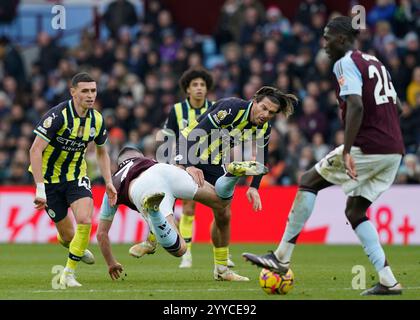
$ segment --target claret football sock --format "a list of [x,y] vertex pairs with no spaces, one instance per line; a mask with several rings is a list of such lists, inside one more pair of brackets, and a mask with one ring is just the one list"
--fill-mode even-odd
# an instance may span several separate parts
[[296,196],[290,213],[288,217],[288,221],[286,227],[283,237],[278,247],[274,252],[274,253],[279,260],[284,263],[289,263],[298,237],[304,226],[304,225],[309,218],[313,210],[315,203],[316,198],[316,194],[312,192],[307,191],[299,190]]
[[67,262],[66,267],[70,269],[75,270],[78,262],[80,261],[84,253],[88,246],[90,237],[91,224],[78,224],[77,227],[76,232],[70,244],[69,251],[69,256]]

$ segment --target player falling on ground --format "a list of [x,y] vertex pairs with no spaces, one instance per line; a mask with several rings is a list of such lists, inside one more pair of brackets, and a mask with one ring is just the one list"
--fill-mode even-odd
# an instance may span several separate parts
[[342,16],[332,19],[325,28],[324,33],[326,52],[334,63],[333,71],[337,80],[337,95],[339,100],[345,131],[345,143],[334,150],[303,175],[291,210],[283,237],[278,247],[274,252],[260,256],[248,253],[243,254],[245,259],[257,265],[283,274],[288,270],[296,241],[305,223],[313,212],[317,192],[331,185],[341,185],[348,197],[345,213],[353,229],[363,246],[365,252],[379,275],[379,284],[365,291],[361,295],[389,295],[402,293],[402,287],[395,278],[388,263],[380,243],[377,231],[367,217],[366,212],[372,202],[391,186],[398,170],[404,149],[399,123],[400,102],[395,91],[388,72],[382,63],[375,57],[353,49],[353,45],[358,31],[352,28],[351,18]]
[[[184,199],[197,201],[212,208],[219,228],[223,228],[225,221],[223,215],[227,202],[217,196],[213,187],[209,183],[205,183],[199,188],[190,175],[176,166],[157,162],[149,158],[145,158],[139,150],[131,147],[125,147],[120,152],[118,159],[118,170],[113,176],[113,182],[118,192],[117,206],[123,204],[136,211],[140,212],[151,228],[159,244],[172,255],[180,258],[187,250],[187,245],[185,241],[179,234],[173,214],[173,208],[176,199]],[[97,235],[98,242],[109,269],[109,273],[112,279],[118,279],[123,271],[122,265],[116,260],[112,253],[108,234],[118,206],[110,207],[106,193],[103,198]],[[241,169],[245,166],[252,166],[253,162],[233,163],[229,166],[231,174],[242,175],[247,175],[266,173],[267,169],[262,166],[255,166],[246,171]],[[247,277],[241,276],[226,268],[223,273],[219,274],[216,280],[235,281],[249,281]],[[223,186],[227,189],[231,188],[232,194],[234,185],[230,186]],[[212,240],[217,241],[213,236]]]
[[[196,183],[201,187],[206,181],[215,186],[217,194],[222,198],[230,201],[223,215],[225,221],[224,228],[220,229],[217,223],[213,223],[211,229],[212,237],[217,240],[214,244],[213,251],[215,264],[218,268],[215,272],[215,279],[228,269],[230,230],[230,220],[231,216],[230,203],[233,196],[234,187],[239,178],[225,173],[225,164],[230,163],[230,153],[235,146],[240,147],[246,146],[250,140],[256,143],[256,157],[260,164],[266,163],[268,156],[268,143],[271,130],[270,121],[280,112],[287,117],[293,112],[293,105],[298,99],[293,95],[283,93],[276,88],[265,86],[257,91],[252,99],[248,101],[233,97],[218,100],[211,108],[181,132],[177,145],[177,154],[174,159],[178,164],[186,167],[186,171],[191,175]],[[246,193],[248,200],[253,204],[254,211],[261,210],[262,206],[258,190],[262,175],[254,177]],[[239,166],[239,170],[246,169]]]
[[[34,130],[36,137],[30,150],[31,171],[36,184],[35,206],[37,210],[45,209],[49,216],[54,222],[58,231],[57,238],[64,247],[69,248],[69,253],[66,266],[60,278],[60,285],[67,287],[77,287],[82,285],[75,279],[75,270],[79,260],[89,264],[94,264],[94,257],[87,249],[89,242],[93,209],[93,202],[89,179],[86,170],[85,154],[88,143],[92,141],[96,142],[97,161],[106,184],[106,188],[111,204],[115,204],[116,198],[116,191],[112,184],[110,166],[110,160],[105,147],[107,135],[102,115],[93,108],[97,93],[95,81],[86,73],[79,73],[73,77],[70,88],[72,99],[61,103],[49,111],[41,120]],[[72,221],[66,213],[71,206],[77,225],[76,233]]]
[[[173,136],[178,139],[180,131],[196,121],[196,119],[210,108],[213,103],[206,98],[208,91],[212,88],[213,82],[212,76],[207,70],[200,68],[191,68],[184,72],[179,81],[180,88],[187,97],[184,101],[176,103],[172,108],[170,112],[164,128],[164,133],[170,136]],[[195,215],[195,202],[188,200],[182,200],[182,211],[179,223],[179,228],[181,235],[187,244],[187,251],[182,257],[179,268],[192,268],[192,245],[193,227]],[[143,244],[151,248],[155,249],[154,245],[148,245],[148,243],[153,244],[153,242],[149,241]],[[234,263],[229,259],[228,266],[233,267]]]

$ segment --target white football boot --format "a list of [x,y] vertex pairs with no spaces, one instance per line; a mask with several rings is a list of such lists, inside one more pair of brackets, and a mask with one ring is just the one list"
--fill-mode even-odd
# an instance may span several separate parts
[[60,277],[60,284],[63,288],[74,287],[80,287],[82,286],[76,279],[74,271],[70,271],[69,269],[65,268],[62,273]]
[[190,250],[187,250],[185,254],[181,257],[181,262],[179,266],[179,268],[191,268],[192,266],[192,255]]

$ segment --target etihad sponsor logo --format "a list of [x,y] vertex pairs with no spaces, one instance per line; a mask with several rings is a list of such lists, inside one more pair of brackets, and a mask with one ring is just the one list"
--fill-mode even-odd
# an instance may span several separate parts
[[60,136],[56,138],[57,142],[58,142],[64,146],[61,147],[65,150],[70,151],[83,151],[87,146],[87,142],[81,141],[77,141],[69,139],[64,138]]

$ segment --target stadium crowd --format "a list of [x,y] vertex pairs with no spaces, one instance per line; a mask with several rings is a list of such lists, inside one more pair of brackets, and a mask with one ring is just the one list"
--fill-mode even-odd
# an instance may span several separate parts
[[[171,14],[158,0],[150,0],[145,17],[137,17],[129,2],[119,1],[125,5],[121,8],[109,7],[103,17],[103,22],[110,30],[108,40],[98,40],[90,30],[83,30],[78,47],[64,48],[46,33],[39,34],[37,40],[37,57],[29,69],[25,69],[21,48],[4,36],[0,40],[0,184],[32,184],[32,178],[28,172],[29,158],[28,151],[34,137],[32,130],[43,114],[59,102],[69,98],[68,85],[72,76],[79,71],[87,71],[97,80],[98,92],[96,107],[104,115],[109,135],[109,151],[113,161],[122,146],[128,143],[139,147],[146,155],[155,157],[157,132],[162,127],[173,104],[184,99],[176,81],[188,67],[203,66],[211,71],[215,85],[207,96],[211,101],[230,96],[251,99],[256,90],[264,85],[271,85],[298,96],[300,100],[293,116],[287,120],[280,115],[275,119],[269,145],[269,159],[270,173],[264,177],[261,185],[288,185],[297,183],[301,174],[319,160],[334,147],[343,143],[344,137],[336,100],[332,67],[322,47],[323,29],[328,19],[340,13],[329,11],[322,1],[312,0],[302,1],[292,21],[284,16],[279,7],[265,7],[257,0],[226,0],[221,10],[217,27],[212,36],[199,35],[191,28],[181,30],[174,22]],[[368,27],[360,32],[359,46],[361,50],[376,56],[389,68],[395,89],[403,104],[401,126],[407,153],[403,159],[396,181],[401,184],[420,184],[420,2],[415,0],[402,0],[398,6],[391,0],[379,0],[367,14]],[[87,159],[92,182],[101,183],[101,177],[95,162],[94,149],[88,149]]]

